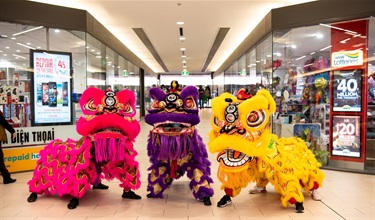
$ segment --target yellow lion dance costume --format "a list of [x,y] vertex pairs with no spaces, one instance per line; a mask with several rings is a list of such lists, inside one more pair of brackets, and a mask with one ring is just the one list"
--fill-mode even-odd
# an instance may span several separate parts
[[[231,197],[234,197],[240,193],[241,189],[246,187],[249,183],[255,181],[260,192],[266,192],[265,186],[270,182],[274,187],[275,191],[281,194],[281,203],[285,208],[288,203],[295,204],[295,211],[302,214],[304,210],[303,204],[304,198],[302,190],[312,191],[313,198],[316,191],[322,184],[324,176],[323,172],[319,168],[321,165],[316,159],[314,155],[307,147],[303,140],[299,138],[279,138],[270,132],[270,115],[275,112],[276,104],[270,93],[265,89],[258,91],[256,95],[248,99],[243,99],[243,88],[241,93],[236,97],[228,93],[224,93],[212,100],[212,108],[213,114],[211,118],[211,123],[212,129],[209,135],[210,139],[208,145],[211,153],[218,153],[217,159],[220,164],[218,171],[218,177],[226,194],[217,204],[218,207],[223,207],[231,203]],[[317,198],[314,200],[321,200]]]

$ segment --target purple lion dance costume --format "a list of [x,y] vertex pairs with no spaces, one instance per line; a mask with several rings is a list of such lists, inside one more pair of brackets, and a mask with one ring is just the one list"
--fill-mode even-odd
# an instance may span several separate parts
[[56,194],[60,196],[69,195],[73,197],[68,205],[69,210],[77,207],[79,203],[77,200],[83,197],[92,184],[94,189],[107,189],[108,187],[101,183],[102,178],[109,180],[116,178],[120,181],[119,186],[123,188],[122,198],[138,199],[142,198],[131,191],[140,188],[140,175],[137,161],[135,159],[137,153],[133,147],[133,143],[140,131],[140,126],[138,121],[131,119],[135,114],[135,100],[134,93],[129,90],[125,90],[115,93],[109,89],[105,91],[94,88],[88,88],[82,95],[80,102],[80,106],[84,115],[78,121],[76,126],[77,132],[83,137],[78,141],[70,139],[65,141],[59,140],[54,140],[46,146],[40,153],[40,158],[34,171],[32,179],[28,182],[31,195],[27,198],[28,202],[34,202],[37,198],[37,194],[51,195]]
[[213,195],[213,190],[209,184],[213,182],[210,176],[210,164],[205,146],[195,127],[200,121],[197,104],[198,94],[198,90],[192,86],[188,86],[181,91],[166,93],[162,90],[158,88],[151,88],[149,92],[152,99],[154,100],[150,109],[148,109],[149,114],[145,115],[145,121],[154,127],[149,133],[148,145],[147,149],[151,164],[149,168],[148,184],[147,191],[149,191],[148,198],[162,198],[164,190],[171,185],[174,179],[177,179],[187,173],[188,178],[191,179],[189,186],[192,191],[195,198],[201,201],[206,205],[211,205],[210,197]]

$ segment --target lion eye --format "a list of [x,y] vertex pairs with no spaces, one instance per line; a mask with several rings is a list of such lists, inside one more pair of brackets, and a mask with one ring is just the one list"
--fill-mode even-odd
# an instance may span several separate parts
[[248,115],[246,119],[247,123],[248,126],[252,127],[256,127],[262,124],[265,120],[265,114],[264,110],[261,110],[257,111],[253,111]]
[[193,98],[187,98],[186,100],[185,98],[184,108],[186,109],[190,109],[190,110],[194,109],[198,109],[197,108],[196,104]]
[[133,110],[129,104],[126,104],[124,107],[124,112],[127,114],[132,114],[133,112]]

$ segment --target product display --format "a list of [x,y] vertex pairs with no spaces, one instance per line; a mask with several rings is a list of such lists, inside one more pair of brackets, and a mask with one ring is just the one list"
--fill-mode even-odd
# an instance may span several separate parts
[[276,106],[275,102],[271,95],[268,91],[263,89],[257,92],[255,96],[245,100],[241,100],[234,96],[228,93],[224,93],[218,97],[212,100],[212,109],[213,113],[211,121],[212,130],[209,135],[210,139],[208,146],[211,153],[218,153],[217,159],[219,163],[218,177],[222,184],[221,188],[225,191],[225,196],[217,203],[218,207],[223,207],[231,203],[231,197],[234,197],[240,193],[241,189],[246,187],[249,183],[255,181],[257,185],[257,192],[266,192],[266,184],[271,183],[274,187],[275,191],[281,194],[281,204],[286,207],[288,203],[295,204],[295,211],[299,213],[304,211],[303,203],[304,197],[301,189],[312,192],[315,200],[318,200],[316,189],[322,185],[324,175],[319,168],[321,165],[316,159],[314,155],[307,147],[302,139],[293,137],[289,138],[280,138],[270,133],[270,116],[275,112]]
[[68,206],[69,210],[78,207],[78,199],[82,198],[92,185],[100,190],[106,187],[100,183],[102,179],[112,180],[116,178],[120,181],[119,186],[124,190],[122,198],[138,199],[141,197],[130,191],[140,188],[140,175],[137,161],[135,159],[137,153],[133,147],[133,143],[140,131],[140,126],[138,121],[133,119],[135,113],[135,100],[134,93],[129,90],[125,90],[115,93],[111,90],[104,91],[94,88],[88,88],[83,93],[80,100],[80,105],[83,115],[78,121],[76,126],[77,132],[83,137],[78,141],[70,139],[65,141],[59,140],[55,140],[46,145],[44,149],[40,151],[40,158],[34,171],[32,179],[28,182],[30,194],[28,201],[33,203],[37,198],[37,194],[51,195],[56,194],[60,196],[69,195],[73,197]]
[[147,189],[150,193],[146,197],[153,198],[162,198],[164,190],[172,184],[173,180],[182,177],[186,172],[189,179],[191,180],[189,185],[196,199],[203,201],[204,205],[211,205],[210,197],[213,195],[213,190],[209,184],[213,182],[210,176],[210,164],[205,146],[195,127],[200,121],[197,104],[198,100],[198,91],[196,87],[192,86],[188,86],[179,92],[175,92],[165,93],[161,88],[151,88],[149,93],[152,100],[154,100],[148,114],[145,117],[145,122],[153,126],[149,136],[147,149],[151,164],[149,168],[148,185]]

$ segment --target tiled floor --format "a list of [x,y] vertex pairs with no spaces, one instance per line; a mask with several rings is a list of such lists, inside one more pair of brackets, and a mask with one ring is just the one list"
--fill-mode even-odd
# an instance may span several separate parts
[[[189,181],[185,176],[175,181],[165,193],[163,199],[146,199],[147,171],[149,163],[146,151],[147,136],[150,126],[141,121],[142,132],[138,137],[135,145],[139,154],[137,158],[140,164],[142,185],[137,193],[144,197],[140,200],[127,200],[121,198],[122,191],[118,186],[119,181],[103,182],[111,187],[107,191],[91,190],[80,200],[80,204],[75,210],[69,210],[66,206],[70,199],[69,197],[60,198],[56,196],[40,196],[35,203],[28,203],[26,200],[29,195],[27,181],[32,177],[32,172],[15,173],[11,176],[17,179],[17,183],[6,185],[0,184],[0,220],[15,219],[35,219],[39,220],[48,219],[109,219],[142,220],[150,219],[155,220],[165,219],[188,220],[196,219],[203,220],[246,220],[261,219],[290,220],[294,219],[365,220],[375,220],[375,176],[362,174],[324,170],[326,177],[320,190],[322,201],[313,201],[307,192],[305,195],[305,214],[295,214],[293,205],[285,208],[280,205],[278,194],[269,185],[267,194],[249,195],[248,190],[254,187],[254,183],[249,184],[247,188],[238,196],[233,199],[233,204],[223,208],[217,208],[216,204],[223,194],[216,176],[217,164],[215,160],[215,155],[209,154],[213,164],[211,168],[214,181],[213,187],[216,193],[212,198],[213,206],[205,206],[200,202],[195,200],[190,192],[188,185]],[[201,136],[207,145],[208,139],[210,109],[204,109],[201,113],[201,122],[198,128]]]

